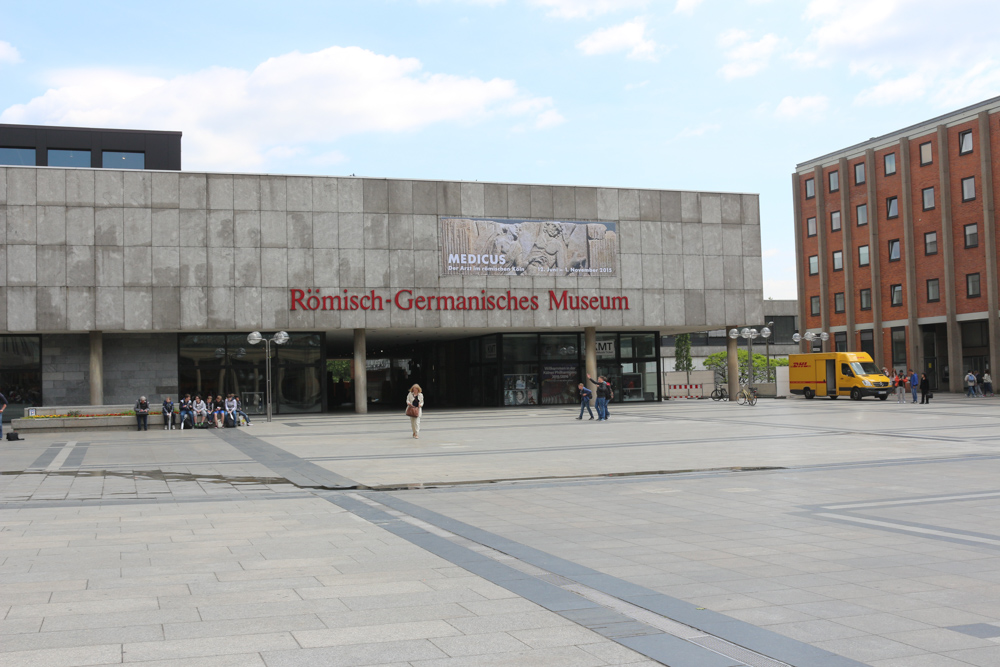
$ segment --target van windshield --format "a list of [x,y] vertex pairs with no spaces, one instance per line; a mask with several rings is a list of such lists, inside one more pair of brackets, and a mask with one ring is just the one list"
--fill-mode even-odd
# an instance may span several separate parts
[[850,366],[858,376],[871,375],[881,375],[882,371],[872,362],[852,362]]

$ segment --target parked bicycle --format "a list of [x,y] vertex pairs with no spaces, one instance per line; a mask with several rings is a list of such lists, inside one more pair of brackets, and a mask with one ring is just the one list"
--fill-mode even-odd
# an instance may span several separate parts
[[757,402],[757,391],[756,387],[752,387],[742,386],[737,396],[737,401],[739,405],[747,404],[753,407]]
[[714,389],[710,395],[712,400],[719,401],[728,401],[728,391],[717,382]]

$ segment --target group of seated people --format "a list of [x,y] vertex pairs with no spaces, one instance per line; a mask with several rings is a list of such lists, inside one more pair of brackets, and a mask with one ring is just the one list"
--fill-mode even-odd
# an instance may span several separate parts
[[[178,413],[179,417],[179,428],[183,430],[186,424],[188,428],[206,428],[212,426],[218,428],[239,426],[241,416],[247,426],[252,425],[248,415],[242,408],[240,399],[230,392],[224,400],[221,395],[217,395],[214,400],[210,394],[205,401],[199,394],[192,400],[191,395],[187,394],[180,400]],[[163,402],[162,411],[164,418],[164,429],[173,429],[175,421],[175,406],[168,395]]]

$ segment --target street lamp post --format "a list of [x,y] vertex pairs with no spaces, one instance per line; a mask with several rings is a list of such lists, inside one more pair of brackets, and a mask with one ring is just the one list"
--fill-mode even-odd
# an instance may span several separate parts
[[792,339],[796,344],[802,340],[806,340],[811,342],[815,340],[819,340],[826,342],[829,338],[829,334],[825,332],[816,333],[812,332],[807,332],[802,335],[798,333],[793,334]]
[[264,338],[259,332],[255,331],[248,335],[247,340],[252,346],[264,342],[265,346],[266,368],[266,392],[267,414],[267,422],[272,422],[271,364],[270,363],[271,357],[270,346],[272,342],[278,345],[284,345],[290,338],[288,333],[283,331],[279,331],[270,339]]
[[772,328],[775,322],[769,321],[766,326],[761,329],[761,335],[764,337],[766,346],[766,357],[767,371],[766,382],[771,383],[769,356],[769,341],[772,331],[771,326]]
[[731,329],[728,335],[733,339],[741,337],[748,340],[748,379],[747,386],[751,388],[754,384],[753,357],[753,339],[762,335],[766,337],[770,335],[770,331],[766,326],[759,333],[757,329],[744,327],[741,331],[735,328]]

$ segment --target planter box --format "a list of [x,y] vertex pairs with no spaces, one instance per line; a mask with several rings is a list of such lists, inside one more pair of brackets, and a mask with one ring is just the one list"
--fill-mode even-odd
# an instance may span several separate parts
[[[125,405],[81,406],[50,406],[24,409],[25,418],[13,419],[11,423],[12,429],[23,434],[34,433],[51,433],[77,430],[81,431],[100,430],[136,430],[137,423],[134,415],[118,415],[114,414],[133,410],[135,404]],[[148,426],[162,429],[164,422],[162,413],[158,411],[149,413]],[[52,415],[62,415],[74,412],[98,416],[75,417],[27,418],[31,409],[37,416]]]

